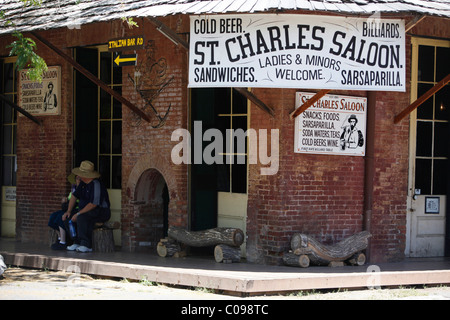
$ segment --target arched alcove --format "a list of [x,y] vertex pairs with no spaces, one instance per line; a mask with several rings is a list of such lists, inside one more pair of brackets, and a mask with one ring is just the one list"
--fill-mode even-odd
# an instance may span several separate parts
[[169,193],[168,187],[164,176],[156,169],[152,168],[144,171],[139,178],[136,184],[134,200],[134,221],[135,245],[136,250],[141,251],[154,250],[159,240],[167,235],[168,223],[168,215]]

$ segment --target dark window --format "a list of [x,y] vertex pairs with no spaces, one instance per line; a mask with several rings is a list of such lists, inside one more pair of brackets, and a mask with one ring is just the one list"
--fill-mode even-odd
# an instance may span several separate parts
[[[2,137],[1,142],[1,148],[2,186],[16,186],[16,141],[17,119],[17,113],[11,106],[4,102],[2,102],[1,122],[2,126],[1,133]],[[9,101],[17,103],[16,78],[15,63],[5,63],[3,65],[1,82],[1,92]]]
[[[447,192],[447,180],[448,174],[447,170],[449,163],[449,148],[450,140],[449,109],[450,87],[447,85],[422,104],[417,110],[416,135],[416,156],[415,179],[415,189],[421,189],[421,194],[440,195],[445,195]],[[450,63],[448,58],[450,53],[449,48],[421,45],[419,48],[417,98],[421,96],[431,88],[445,76],[449,73]]]
[[[122,126],[122,105],[110,95],[77,72],[76,118],[75,161],[77,166],[82,160],[89,160],[93,161],[101,174],[101,178],[108,189],[121,189]],[[77,48],[77,61],[88,69],[117,93],[122,93],[122,68],[113,68],[113,54],[100,48]]]
[[[121,167],[122,145],[122,108],[121,104],[108,94],[106,94],[100,89],[99,124],[99,170],[102,175],[104,183],[108,188],[115,189],[121,189]],[[122,69],[113,66],[113,54],[109,52],[100,52],[100,79],[111,87],[112,89],[120,94],[122,93]]]
[[224,164],[218,167],[218,191],[238,193],[247,193],[247,139],[246,134],[247,130],[248,112],[247,99],[232,89],[230,88],[221,89],[221,97],[219,111],[217,117],[218,128],[222,131],[224,139],[224,144],[228,142],[223,154],[224,158]]

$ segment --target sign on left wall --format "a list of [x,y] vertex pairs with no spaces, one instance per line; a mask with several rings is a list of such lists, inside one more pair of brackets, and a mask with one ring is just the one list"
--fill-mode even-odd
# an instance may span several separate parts
[[31,114],[36,115],[59,115],[61,112],[61,66],[50,66],[46,72],[43,73],[42,82],[29,79],[26,69],[20,71],[19,76],[18,101],[19,106]]

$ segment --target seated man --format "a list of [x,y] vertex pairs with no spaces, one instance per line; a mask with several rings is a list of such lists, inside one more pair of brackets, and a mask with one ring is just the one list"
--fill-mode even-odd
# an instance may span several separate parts
[[[99,180],[100,174],[94,170],[94,166],[92,162],[88,161],[83,161],[79,167],[72,170],[73,173],[81,178],[81,183],[73,193],[69,203],[68,210],[63,214],[62,221],[68,221],[70,219],[77,224],[77,235],[72,246],[67,247],[68,251],[88,252],[92,252],[92,233],[95,223],[100,222],[105,222],[109,220],[111,215],[109,198],[107,190]],[[76,214],[70,215],[74,207],[77,199],[79,200],[79,209]]]

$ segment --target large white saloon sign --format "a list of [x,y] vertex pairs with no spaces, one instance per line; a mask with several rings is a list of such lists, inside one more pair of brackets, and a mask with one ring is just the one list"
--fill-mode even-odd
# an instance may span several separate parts
[[272,14],[245,14],[237,15],[191,16],[190,35],[189,87],[255,87],[278,88],[308,88],[319,89],[401,91],[405,91],[405,27],[404,20],[343,17],[334,17],[318,15]]
[[27,76],[27,70],[25,69],[20,71],[19,76],[19,88],[18,92],[19,102],[19,106],[21,107],[29,113],[35,115],[59,115],[61,111],[61,66],[49,66],[47,71],[44,72],[42,76],[42,81],[32,80]]
[[[295,118],[295,125],[294,152],[299,153],[326,154],[336,155],[365,156],[366,136],[366,122],[367,98],[363,97],[355,97],[339,95],[325,95],[305,111]],[[299,107],[316,94],[314,93],[296,92],[296,107]]]

